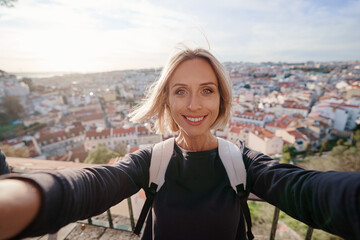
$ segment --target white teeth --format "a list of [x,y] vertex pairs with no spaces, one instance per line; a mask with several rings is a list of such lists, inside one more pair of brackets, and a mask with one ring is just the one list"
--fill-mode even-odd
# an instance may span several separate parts
[[196,118],[187,117],[185,116],[187,120],[194,122],[198,122],[204,119],[204,117]]

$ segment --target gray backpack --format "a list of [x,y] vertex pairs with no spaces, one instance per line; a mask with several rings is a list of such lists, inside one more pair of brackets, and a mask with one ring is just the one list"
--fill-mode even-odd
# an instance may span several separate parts
[[[232,187],[239,197],[242,211],[246,221],[248,230],[247,233],[248,239],[254,239],[253,235],[251,231],[251,219],[249,209],[247,203],[248,192],[246,192],[246,171],[242,156],[242,150],[234,144],[226,140],[218,138],[218,148],[220,159],[221,159],[226,171]],[[135,234],[139,235],[147,215],[151,207],[154,198],[156,194],[161,188],[165,181],[165,174],[174,149],[174,138],[171,138],[154,145],[150,164],[149,179],[149,188],[145,191],[146,195],[146,199],[134,231]]]

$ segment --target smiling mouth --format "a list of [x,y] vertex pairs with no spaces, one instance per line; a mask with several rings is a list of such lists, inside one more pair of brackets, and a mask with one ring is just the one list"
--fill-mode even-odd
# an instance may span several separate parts
[[198,122],[202,121],[206,116],[198,117],[190,117],[184,116],[187,120],[195,123]]

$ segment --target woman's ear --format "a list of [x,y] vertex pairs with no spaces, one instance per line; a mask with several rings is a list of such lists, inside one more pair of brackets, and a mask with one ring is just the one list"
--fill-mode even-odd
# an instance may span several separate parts
[[167,101],[165,103],[165,111],[169,113],[170,114],[171,113],[169,105]]
[[168,93],[164,93],[167,94],[163,97],[165,97],[165,102],[164,100],[165,104],[165,109],[166,107],[169,111],[170,110],[169,106],[170,106],[169,102],[169,98]]

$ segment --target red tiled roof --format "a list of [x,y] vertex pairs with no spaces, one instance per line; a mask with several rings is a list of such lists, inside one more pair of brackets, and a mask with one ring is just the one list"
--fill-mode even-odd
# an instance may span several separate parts
[[238,127],[242,129],[246,128],[251,129],[253,129],[255,126],[251,124],[240,123],[233,121],[235,122],[230,121],[229,124],[229,128],[234,127]]
[[[40,137],[36,140],[40,143],[43,144],[44,141],[46,141],[46,144],[50,144],[66,140],[80,135],[85,133],[85,130],[83,126],[82,125],[70,129],[67,131],[64,130],[56,132],[44,131],[41,132]],[[52,138],[52,143],[51,141]]]
[[113,135],[120,134],[134,134],[136,132],[136,128],[135,127],[131,127],[129,128],[114,128],[113,131]]
[[70,115],[64,116],[60,119],[60,123],[69,123],[73,122],[77,120],[75,115],[71,114]]
[[129,153],[132,153],[140,149],[139,148],[137,145],[136,147],[132,147],[130,148]]
[[293,87],[297,85],[297,82],[280,82],[278,83],[279,87]]
[[290,100],[286,100],[282,105],[282,107],[286,108],[299,109],[308,110],[309,108],[310,107],[306,107],[294,101]]
[[78,119],[77,117],[78,121],[84,122],[88,121],[99,120],[103,120],[104,118],[102,113],[94,113],[96,114],[87,115],[78,117]]
[[343,104],[337,103],[335,103],[331,102],[330,104],[334,106],[344,107],[351,108],[359,108],[359,106],[355,105],[345,104],[341,103]]
[[71,161],[75,162],[76,159],[78,159],[80,163],[81,162],[85,162],[84,161],[88,155],[88,152],[85,151],[85,149],[84,145],[81,145],[77,147],[70,150],[72,153],[70,160]]
[[149,134],[150,133],[149,129],[144,126],[138,126],[138,132],[146,132],[144,133]]
[[33,122],[43,119],[52,118],[56,118],[59,116],[56,114],[45,114],[47,115],[42,115],[36,116],[26,119],[26,121],[33,121]]
[[103,137],[108,138],[106,137],[110,137],[110,133],[111,129],[103,129],[102,131],[90,130],[86,132],[86,138],[94,137],[94,138],[98,137],[102,138]]
[[240,132],[242,128],[238,127],[231,127],[230,132],[233,133],[240,134]]
[[266,124],[265,126],[272,127],[280,128],[284,129],[289,127],[289,126],[295,119],[287,115],[283,115],[282,117],[271,122]]
[[90,108],[86,109],[82,109],[74,112],[75,115],[78,116],[82,116],[95,114],[98,113],[96,114],[102,113],[101,109],[99,108]]
[[264,128],[258,126],[257,125],[253,131],[252,129],[252,133],[253,133],[257,136],[263,139],[268,138],[272,138],[276,135],[274,133]]
[[318,139],[306,129],[304,128],[302,128],[297,130],[299,131],[307,137],[312,141],[314,141]]
[[288,131],[289,134],[295,137],[295,139],[302,139],[306,141],[307,140],[301,132],[297,130],[292,130]]
[[244,118],[251,117],[253,118],[250,120],[255,120],[262,121],[264,118],[266,114],[264,113],[258,113],[260,112],[255,113],[250,111],[246,111],[242,113],[238,111],[237,110],[234,114],[234,117]]

